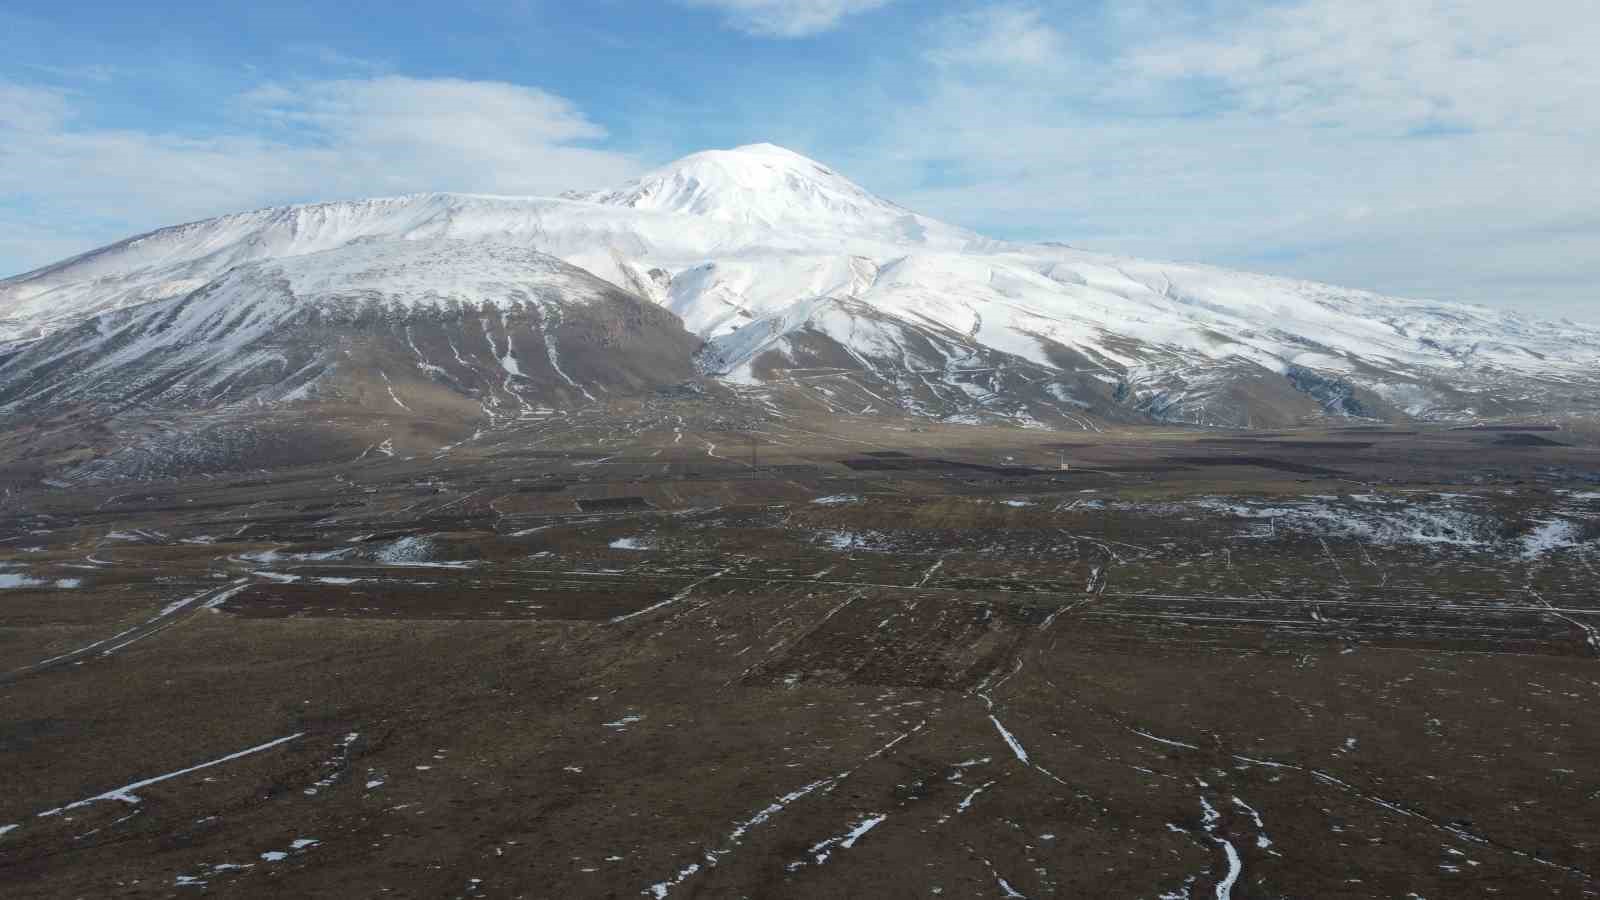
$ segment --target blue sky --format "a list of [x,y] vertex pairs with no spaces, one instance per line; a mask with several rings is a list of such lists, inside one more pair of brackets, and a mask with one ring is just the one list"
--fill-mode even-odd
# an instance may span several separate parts
[[69,4],[11,0],[0,12],[0,274],[15,273],[160,225],[271,204],[433,190],[538,193],[606,186],[695,150],[768,140],[816,157],[902,205],[1001,237],[1052,239],[1128,255],[1209,262],[1409,295],[1478,302],[1544,315],[1600,320],[1600,110],[1599,11],[1579,0],[1282,0],[1278,2],[930,2],[926,0],[535,0],[455,3]]

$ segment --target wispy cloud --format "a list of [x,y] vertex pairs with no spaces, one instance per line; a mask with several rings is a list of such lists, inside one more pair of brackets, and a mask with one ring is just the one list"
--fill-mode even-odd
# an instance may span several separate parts
[[63,81],[72,82],[87,82],[103,84],[118,76],[119,71],[117,67],[98,63],[75,65],[57,65],[29,62],[19,62],[15,64],[23,69]]
[[934,38],[926,54],[931,61],[939,65],[995,67],[1012,70],[1037,70],[1057,68],[1068,61],[1068,44],[1065,34],[1047,22],[1038,7],[1002,5],[979,9],[947,18],[933,30]]
[[[1532,0],[1515,6],[1486,0],[1425,0],[1403,4],[1366,0],[1301,0],[1287,4],[1241,7],[1231,16],[1169,20],[1147,9],[1065,11],[1042,4],[998,4],[949,16],[923,31],[918,90],[881,117],[882,127],[853,151],[869,181],[914,208],[996,233],[1060,239],[1115,252],[1254,267],[1396,292],[1486,302],[1511,301],[1577,310],[1593,301],[1586,288],[1600,278],[1600,222],[1588,213],[1600,199],[1593,158],[1600,129],[1600,69],[1583,59],[1600,38],[1600,17],[1573,0]],[[1536,274],[1544,266],[1572,289],[1511,290],[1512,273]]]
[[0,82],[0,130],[25,134],[47,132],[62,126],[71,115],[72,109],[68,92],[59,89],[28,86]]
[[357,73],[370,76],[390,72],[393,67],[388,63],[346,53],[327,45],[312,43],[296,43],[285,46],[285,52],[302,57],[333,71]]
[[607,132],[563,98],[540,89],[507,83],[386,76],[378,78],[267,85],[240,98],[243,109],[284,126],[279,140],[299,138],[323,152],[378,167],[365,178],[392,189],[489,190],[512,193],[552,193],[571,188],[611,183],[638,169],[625,155],[584,146],[607,137]]
[[1128,55],[1129,70],[1140,76],[1165,81],[1197,80],[1219,89],[1242,110],[1304,125],[1412,129],[1443,123],[1464,128],[1589,129],[1600,123],[1600,110],[1586,100],[1600,88],[1600,69],[1591,62],[1600,27],[1591,4],[1577,0],[1530,0],[1516,4],[1489,0],[1413,0],[1404,4],[1371,0],[1311,0],[1288,6],[1270,7],[1204,35],[1173,34],[1134,50]]
[[834,29],[847,17],[888,6],[894,0],[679,0],[683,5],[721,10],[729,27],[757,36],[779,38],[804,38]]

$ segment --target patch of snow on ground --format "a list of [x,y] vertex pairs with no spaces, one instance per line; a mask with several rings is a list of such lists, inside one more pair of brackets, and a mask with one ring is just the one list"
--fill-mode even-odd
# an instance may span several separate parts
[[1553,551],[1579,546],[1581,542],[1581,533],[1576,524],[1567,520],[1554,518],[1543,521],[1532,531],[1522,537],[1522,556],[1528,560]]
[[1427,503],[1416,501],[1403,504],[1376,505],[1364,499],[1362,507],[1353,507],[1310,498],[1290,505],[1258,506],[1248,501],[1202,500],[1195,504],[1201,508],[1242,518],[1275,520],[1277,528],[1320,536],[1356,539],[1372,544],[1387,546],[1409,544],[1479,547],[1493,543],[1497,530],[1495,521],[1488,516],[1465,508],[1450,501]]
[[636,550],[649,550],[654,549],[654,542],[647,538],[629,537],[622,537],[610,542],[609,547],[613,549]]
[[471,561],[432,561],[436,551],[436,543],[428,536],[408,536],[391,542],[377,550],[374,557],[378,562],[397,566],[410,566],[444,568],[467,568],[477,564]]
[[846,550],[855,548],[861,540],[860,536],[851,532],[835,532],[824,537],[831,548],[838,550]]
[[411,536],[398,539],[378,551],[377,558],[380,562],[403,564],[430,561],[434,552],[434,544],[430,539],[420,536]]

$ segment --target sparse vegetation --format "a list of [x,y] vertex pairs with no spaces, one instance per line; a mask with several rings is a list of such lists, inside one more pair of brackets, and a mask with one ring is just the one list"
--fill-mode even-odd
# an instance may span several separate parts
[[[748,416],[724,395],[665,391],[627,411],[510,424],[438,454],[368,454],[356,461],[205,478],[30,487],[9,496],[0,571],[27,579],[0,593],[0,683],[7,705],[0,761],[10,776],[1,807],[0,880],[8,896],[183,894],[203,890],[307,895],[704,896],[990,896],[999,878],[1023,896],[1207,896],[1234,871],[1234,896],[1306,896],[1343,883],[1362,896],[1585,895],[1597,887],[1593,760],[1600,462],[1590,445],[1508,447],[1493,432],[1316,432],[1253,435],[1127,430],[1077,436],[860,417],[826,425]],[[207,768],[95,801],[107,789],[218,760]],[[759,465],[749,464],[747,434],[759,433]]]

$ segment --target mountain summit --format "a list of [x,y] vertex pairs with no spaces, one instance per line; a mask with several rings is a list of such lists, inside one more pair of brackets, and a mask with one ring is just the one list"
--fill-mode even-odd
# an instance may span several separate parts
[[849,179],[814,160],[772,143],[758,143],[730,149],[698,152],[650,172],[615,190],[586,195],[586,199],[602,204],[696,216],[717,221],[777,229],[832,230],[892,240],[924,240],[932,233],[957,246],[978,236],[919,215],[876,196]]

